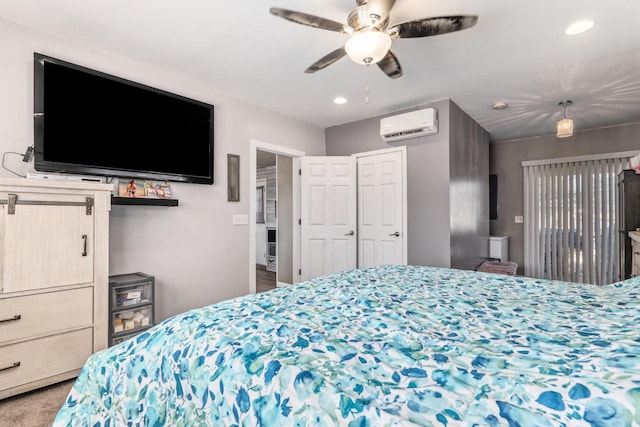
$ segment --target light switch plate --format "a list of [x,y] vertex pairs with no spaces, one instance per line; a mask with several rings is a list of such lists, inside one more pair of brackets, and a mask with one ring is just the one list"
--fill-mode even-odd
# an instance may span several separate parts
[[523,223],[523,216],[515,216],[515,223]]
[[248,225],[248,215],[244,214],[234,214],[232,218],[232,221],[233,225]]

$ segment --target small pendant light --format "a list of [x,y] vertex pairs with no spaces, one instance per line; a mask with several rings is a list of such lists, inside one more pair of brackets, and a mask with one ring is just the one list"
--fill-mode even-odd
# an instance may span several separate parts
[[564,100],[558,104],[563,107],[563,119],[557,122],[557,138],[567,138],[573,136],[573,120],[566,117],[566,107],[572,104],[572,100]]

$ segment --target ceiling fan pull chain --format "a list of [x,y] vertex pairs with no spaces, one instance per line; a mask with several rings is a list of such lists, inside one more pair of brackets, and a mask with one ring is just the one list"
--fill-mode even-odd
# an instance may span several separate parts
[[365,103],[369,104],[369,89],[370,91],[369,84],[369,69],[370,67],[368,63],[366,66],[365,74],[366,72],[366,86]]

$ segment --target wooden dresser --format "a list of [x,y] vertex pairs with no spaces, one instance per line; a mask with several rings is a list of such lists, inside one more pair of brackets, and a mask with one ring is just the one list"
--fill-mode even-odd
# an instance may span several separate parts
[[0,179],[0,399],[75,377],[91,354],[107,347],[108,329],[108,260],[109,216],[112,184],[16,178],[18,179]]
[[636,231],[633,231],[628,233],[631,239],[632,247],[632,260],[631,277],[635,277],[640,276],[640,232]]

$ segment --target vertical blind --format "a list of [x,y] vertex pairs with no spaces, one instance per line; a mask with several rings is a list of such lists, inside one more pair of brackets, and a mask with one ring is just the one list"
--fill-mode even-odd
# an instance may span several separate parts
[[523,162],[524,173],[525,245],[525,275],[531,277],[595,284],[606,284],[615,282],[618,277],[618,232],[617,228],[618,206],[617,175],[628,166],[628,159],[633,154],[627,153],[608,154],[605,159],[592,156],[560,159],[546,162]]

